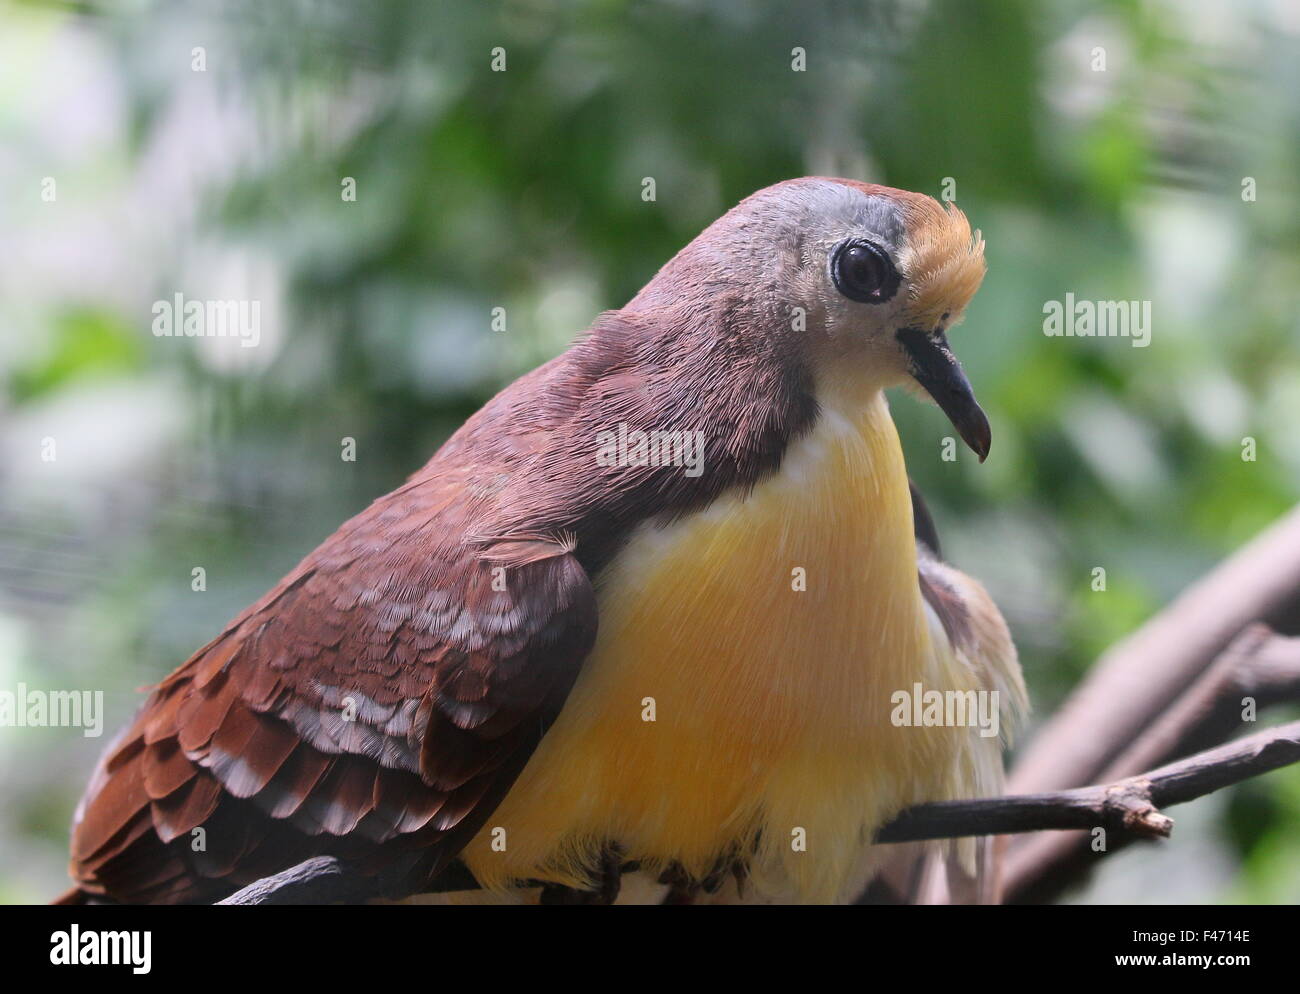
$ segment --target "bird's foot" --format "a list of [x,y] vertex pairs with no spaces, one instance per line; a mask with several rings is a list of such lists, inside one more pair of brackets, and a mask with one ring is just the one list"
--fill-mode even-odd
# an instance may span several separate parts
[[713,894],[720,889],[729,874],[735,878],[737,890],[742,896],[747,873],[746,865],[740,861],[726,863],[720,863],[707,875],[701,879],[693,878],[678,864],[673,864],[659,876],[659,883],[667,885],[669,889],[660,904],[666,905],[685,905],[695,903],[700,893]]
[[538,903],[545,905],[612,905],[617,900],[621,885],[621,876],[624,869],[622,849],[616,844],[612,844],[603,851],[595,876],[594,885],[591,889],[579,889],[557,884],[547,884],[543,886]]

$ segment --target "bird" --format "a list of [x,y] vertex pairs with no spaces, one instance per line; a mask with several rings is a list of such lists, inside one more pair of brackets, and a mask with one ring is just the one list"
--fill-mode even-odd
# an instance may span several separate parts
[[[981,463],[989,453],[992,429],[947,338],[985,277],[984,240],[954,203],[858,180],[814,176],[782,181],[742,199],[672,257],[624,307],[602,313],[565,351],[505,388],[465,422],[408,481],[355,516],[157,686],[101,758],[72,820],[69,903],[209,903],[316,856],[331,856],[384,900],[452,890],[489,900],[606,903],[642,894],[647,901],[849,902],[874,880],[914,892],[917,866],[944,867],[987,899],[994,873],[988,845],[938,843],[908,850],[906,874],[873,833],[915,803],[997,794],[1009,732],[1027,699],[1015,648],[1003,618],[982,585],[942,560],[932,518],[910,480],[885,391],[896,386],[937,404]],[[929,691],[993,701],[1000,733],[953,721],[910,721],[898,700]]]

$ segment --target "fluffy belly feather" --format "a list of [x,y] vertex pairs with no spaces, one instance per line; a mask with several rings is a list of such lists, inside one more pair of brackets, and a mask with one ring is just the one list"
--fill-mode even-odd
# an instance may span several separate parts
[[732,495],[669,527],[643,527],[599,580],[599,638],[560,716],[505,801],[462,855],[480,882],[492,888],[529,878],[584,885],[603,844],[611,840],[652,869],[674,862],[701,876],[734,854],[749,853],[755,886],[810,901],[839,897],[876,826],[905,804],[948,795],[961,739],[953,729],[894,727],[889,695],[920,680],[950,688],[973,684],[932,641],[918,587],[910,501],[901,448],[883,396],[878,393],[850,418],[827,409],[812,433],[792,446],[779,473],[746,496]]

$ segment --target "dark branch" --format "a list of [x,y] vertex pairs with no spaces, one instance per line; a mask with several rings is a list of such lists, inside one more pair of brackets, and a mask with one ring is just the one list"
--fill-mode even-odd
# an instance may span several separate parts
[[337,858],[323,856],[310,859],[281,872],[254,882],[218,903],[224,905],[271,905],[349,903],[363,900],[376,896],[367,878],[351,873]]
[[[1181,803],[1300,760],[1300,721],[1264,731],[1145,774],[1110,784],[1051,793],[919,805],[905,811],[877,833],[876,842],[899,842],[1048,830],[1101,827],[1142,838],[1169,836],[1173,822],[1157,809]],[[252,884],[219,903],[230,905],[275,904],[311,904],[362,901],[379,895],[372,879],[352,874],[333,857],[318,857]],[[420,889],[425,892],[471,889],[473,882],[463,874]]]
[[1135,632],[1106,651],[1062,707],[1039,730],[1013,769],[1008,787],[1013,793],[1029,793],[1098,782],[1115,759],[1157,722],[1244,629],[1294,600],[1300,588],[1300,509],[1296,508],[1204,576]]
[[[1178,698],[1113,761],[1095,775],[1095,782],[1116,782],[1227,740],[1242,726],[1243,699],[1252,698],[1259,710],[1281,702],[1296,700],[1300,692],[1300,638],[1277,636],[1264,625],[1249,625]],[[1098,864],[1086,833],[1065,832],[1022,838],[1010,847],[1003,873],[1006,899],[1010,903],[1047,903],[1084,878]],[[1107,850],[1112,854],[1126,844],[1123,838]]]
[[906,810],[877,833],[876,842],[894,842],[1106,826],[1142,837],[1169,836],[1173,821],[1160,814],[1158,809],[1191,800],[1222,788],[1300,760],[1300,722],[1293,722],[1187,758],[1146,774],[1107,784],[1054,792],[987,799],[923,804]]

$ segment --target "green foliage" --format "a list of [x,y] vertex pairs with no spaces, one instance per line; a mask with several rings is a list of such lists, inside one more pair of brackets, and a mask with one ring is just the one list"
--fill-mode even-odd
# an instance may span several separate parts
[[139,333],[114,312],[76,307],[59,313],[53,318],[48,348],[27,363],[16,367],[11,374],[8,387],[11,398],[17,404],[29,403],[45,395],[68,387],[88,378],[127,374],[141,370],[143,364],[144,344]]

